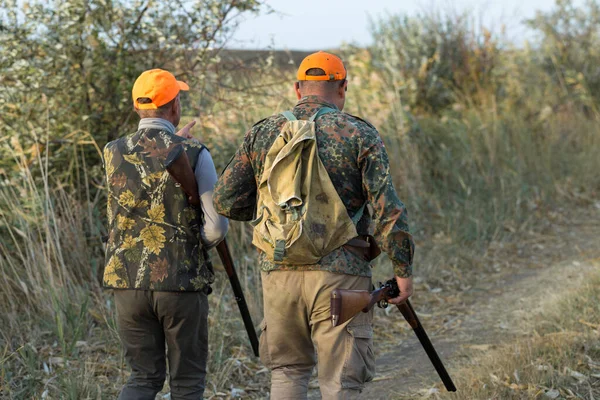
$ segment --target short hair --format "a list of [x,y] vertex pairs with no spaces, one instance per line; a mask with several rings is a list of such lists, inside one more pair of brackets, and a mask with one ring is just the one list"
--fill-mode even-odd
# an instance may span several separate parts
[[[173,105],[176,100],[178,95],[167,103],[155,109],[138,109],[136,110],[141,117],[146,118],[161,117],[165,116]],[[139,104],[148,104],[152,103],[152,99],[145,97],[140,97],[136,99]]]
[[326,75],[325,71],[321,68],[310,68],[305,72],[307,76],[324,76]]
[[[345,78],[341,80],[331,81],[308,81],[300,80],[299,83],[300,88],[304,87],[305,85],[309,85],[313,87],[321,87],[326,90],[334,90],[344,85],[346,80]],[[324,76],[326,75],[325,71],[321,68],[311,68],[305,71],[307,76]]]

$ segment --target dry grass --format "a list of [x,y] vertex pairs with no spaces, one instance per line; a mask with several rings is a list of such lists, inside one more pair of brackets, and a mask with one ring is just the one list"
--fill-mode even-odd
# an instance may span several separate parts
[[408,398],[463,399],[567,399],[571,398],[586,399],[598,398],[600,393],[600,276],[597,271],[587,272],[584,285],[561,294],[560,299],[544,304],[545,308],[535,315],[530,335],[525,338],[497,345],[487,345],[471,346],[469,360],[459,369],[454,371],[455,382],[459,390],[456,394],[449,394],[437,389],[423,390],[420,395],[412,395]]
[[[0,292],[0,398],[31,399],[60,399],[115,398],[128,375],[115,326],[115,311],[110,293],[102,290],[100,280],[102,268],[102,248],[97,216],[92,215],[95,205],[93,200],[82,202],[75,198],[67,185],[52,181],[44,171],[45,159],[41,156],[31,166],[24,153],[16,151],[17,162],[23,177],[20,186],[4,185],[0,187],[0,202],[2,206],[0,217],[3,241],[0,247],[0,275],[3,283]],[[252,398],[254,393],[264,393],[269,376],[251,353],[226,276],[222,271],[214,285],[215,295],[210,296],[210,348],[208,396],[222,397],[234,392]],[[260,322],[261,312],[259,271],[253,267],[253,257],[243,256],[245,246],[235,246],[244,230],[234,230],[230,238],[240,277],[256,324]]]

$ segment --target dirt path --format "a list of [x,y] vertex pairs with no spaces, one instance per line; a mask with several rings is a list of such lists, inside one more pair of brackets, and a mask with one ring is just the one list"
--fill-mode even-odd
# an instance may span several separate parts
[[[561,292],[579,286],[591,270],[600,268],[600,209],[595,207],[568,218],[561,218],[542,232],[530,234],[529,238],[505,251],[511,255],[511,267],[481,278],[468,290],[461,292],[418,291],[412,302],[418,314],[427,304],[441,312],[447,305],[448,313],[442,317],[430,316],[424,313],[421,319],[439,353],[451,375],[454,365],[458,365],[464,357],[469,357],[505,341],[530,334],[528,317],[544,308],[544,304],[557,298]],[[436,387],[442,389],[438,377],[412,331],[407,330],[400,336],[390,336],[398,341],[398,346],[378,356],[376,378],[363,393],[363,399],[413,398],[410,394]]]

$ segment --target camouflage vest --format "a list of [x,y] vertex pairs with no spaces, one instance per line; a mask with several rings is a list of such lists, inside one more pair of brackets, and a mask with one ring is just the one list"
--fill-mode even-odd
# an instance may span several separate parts
[[109,193],[107,210],[109,226],[109,237],[106,250],[106,263],[103,281],[106,288],[158,290],[163,291],[200,291],[208,288],[214,278],[207,252],[200,241],[201,211],[190,205],[183,191],[164,168],[164,160],[175,146],[183,145],[194,170],[200,151],[205,148],[200,144],[157,129],[141,129],[136,133],[108,143],[103,151]]

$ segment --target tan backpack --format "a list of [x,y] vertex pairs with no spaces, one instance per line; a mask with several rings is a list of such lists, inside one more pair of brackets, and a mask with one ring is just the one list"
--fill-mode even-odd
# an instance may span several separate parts
[[[350,218],[342,201],[337,193],[325,168],[318,154],[315,130],[315,119],[324,114],[336,110],[325,107],[320,109],[308,120],[297,120],[290,110],[282,113],[288,120],[273,144],[267,154],[263,173],[258,188],[257,217],[254,221],[253,244],[266,253],[269,260],[278,263],[295,265],[316,263],[324,256],[357,236],[355,222]],[[363,212],[358,212],[356,219],[360,218]]]

